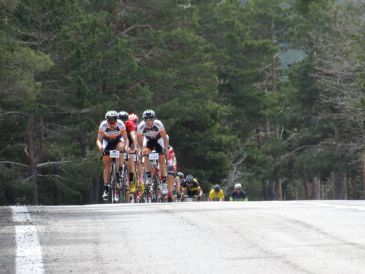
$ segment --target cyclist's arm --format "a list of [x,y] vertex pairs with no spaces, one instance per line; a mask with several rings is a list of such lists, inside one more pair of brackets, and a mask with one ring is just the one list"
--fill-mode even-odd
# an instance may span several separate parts
[[137,144],[138,144],[136,131],[131,131],[130,134],[134,147],[137,148]]
[[175,153],[172,154],[173,166],[174,172],[177,172],[177,160],[175,154]]
[[138,146],[142,148],[143,146],[143,135],[142,134],[138,134],[137,132],[137,140]]
[[123,149],[128,150],[129,148],[129,141],[126,130],[122,130],[122,131],[121,133],[123,138],[125,142],[125,148]]
[[167,136],[166,132],[163,128],[163,131],[162,129],[160,133],[162,140],[163,138],[164,143],[165,153],[168,153],[169,141],[169,140]]
[[102,152],[104,150],[103,148],[102,141],[103,135],[100,133],[98,133],[98,138],[97,136],[96,144],[98,148],[98,150]]
[[203,192],[200,186],[198,188],[199,194],[198,195],[199,199],[201,199],[203,194]]

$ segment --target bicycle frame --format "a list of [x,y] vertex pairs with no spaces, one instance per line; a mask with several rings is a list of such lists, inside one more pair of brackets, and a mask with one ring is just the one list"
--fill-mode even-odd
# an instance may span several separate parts
[[110,190],[109,201],[110,203],[114,203],[114,196],[116,192],[116,180],[117,182],[116,173],[116,159],[119,159],[120,155],[120,152],[117,150],[111,150],[107,151],[104,151],[108,154],[112,161],[111,165],[110,176]]

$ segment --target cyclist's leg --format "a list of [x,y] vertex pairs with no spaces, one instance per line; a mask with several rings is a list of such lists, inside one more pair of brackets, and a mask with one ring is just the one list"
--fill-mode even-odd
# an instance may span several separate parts
[[163,179],[166,179],[167,175],[167,169],[166,162],[165,151],[162,138],[161,137],[155,145],[155,149],[158,154],[159,152],[159,161],[160,173]]
[[148,157],[151,152],[152,151],[154,146],[154,142],[150,140],[148,142],[145,137],[144,141],[142,153],[142,155],[144,158],[144,167],[147,177],[147,178],[150,182],[151,178],[151,167],[150,162]]
[[143,174],[143,167],[141,159],[138,159],[137,164],[137,168],[138,182],[140,194],[143,194],[144,193],[144,189]]
[[[104,190],[103,197],[104,199],[108,197],[109,193],[110,174],[111,168],[112,159],[108,156],[110,155],[103,155],[101,158],[103,162],[104,168],[103,172]],[[105,140],[103,140],[103,148],[106,150],[110,150],[114,149],[115,145],[115,144],[108,142]]]
[[173,166],[168,166],[167,169],[167,177],[168,195],[168,199],[171,203],[172,199],[172,196],[174,188],[175,174]]
[[108,185],[110,181],[110,176],[111,164],[112,160],[111,159],[108,155],[104,155],[102,158],[104,166],[103,175],[104,185]]
[[[156,144],[155,147],[157,153],[158,151],[159,155],[159,162],[160,172],[162,180],[162,182],[166,182],[167,174],[167,170],[165,152],[163,141],[163,140],[161,137]],[[171,180],[171,178],[167,181],[168,185],[168,197],[172,198],[173,182],[173,177]]]
[[133,154],[129,154],[128,157],[128,167],[129,175],[128,173],[129,183],[129,187],[131,192],[133,193],[135,192],[135,188],[136,186],[134,185],[135,167],[134,160],[133,156],[134,156]]
[[124,161],[124,153],[121,153],[124,152],[125,148],[125,143],[123,139],[121,138],[117,144],[116,145],[116,150],[121,151],[120,156],[118,160],[116,161],[116,165],[117,171],[119,171],[119,167],[121,167]]

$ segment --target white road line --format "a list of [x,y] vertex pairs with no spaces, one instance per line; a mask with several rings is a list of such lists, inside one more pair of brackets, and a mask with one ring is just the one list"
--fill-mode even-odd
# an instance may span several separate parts
[[11,207],[13,214],[13,220],[21,224],[16,226],[15,225],[16,237],[16,274],[41,274],[45,273],[43,265],[41,247],[38,239],[36,227],[30,224],[31,220],[31,216],[26,207],[24,206],[13,206]]

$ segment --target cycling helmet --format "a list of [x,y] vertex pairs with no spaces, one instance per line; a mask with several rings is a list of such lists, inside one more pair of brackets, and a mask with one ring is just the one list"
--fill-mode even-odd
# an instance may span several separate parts
[[152,110],[145,110],[142,115],[143,119],[154,119],[155,117],[155,112]]
[[242,189],[242,185],[240,183],[236,183],[234,186],[234,189]]
[[118,114],[118,119],[120,119],[124,122],[128,120],[129,116],[129,114],[125,111],[120,111]]
[[190,174],[186,176],[185,181],[187,183],[192,183],[194,181],[194,177]]
[[219,192],[221,188],[220,189],[220,185],[216,184],[215,186],[214,184],[214,190],[215,192]]
[[129,115],[128,118],[128,119],[132,121],[136,124],[138,123],[138,116],[135,114],[133,113]]
[[185,178],[184,177],[184,172],[183,174],[180,170],[177,174],[177,176],[181,179]]
[[105,119],[109,121],[116,121],[118,118],[118,113],[115,111],[108,111],[105,115]]

